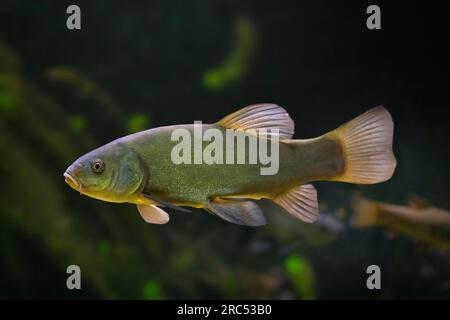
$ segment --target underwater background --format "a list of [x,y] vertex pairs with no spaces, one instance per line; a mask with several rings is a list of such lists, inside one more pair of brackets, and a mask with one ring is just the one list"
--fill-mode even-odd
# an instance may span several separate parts
[[[382,228],[356,229],[349,224],[352,214],[351,199],[356,194],[387,203],[405,204],[413,198],[450,211],[449,92],[448,39],[442,7],[402,2],[377,1],[382,13],[382,30],[366,29],[368,1],[277,1],[273,0],[147,1],[62,1],[5,0],[0,7],[0,298],[84,298],[163,299],[167,298],[334,299],[450,298],[450,253]],[[144,223],[134,205],[107,203],[81,196],[66,185],[62,173],[79,156],[118,137],[152,127],[193,122],[213,122],[244,106],[260,102],[271,102],[284,106],[296,123],[295,138],[311,138],[324,133],[380,103],[390,111],[395,122],[394,149],[398,164],[392,179],[382,184],[363,186],[329,182],[316,184],[322,217],[317,224],[307,225],[268,203],[261,204],[268,217],[268,226],[253,228],[232,225],[199,209],[187,214],[169,211],[171,223],[161,226]],[[66,289],[66,267],[79,264],[82,272],[82,290]],[[66,29],[66,7],[71,4],[80,5],[82,30]],[[367,267],[374,264],[380,266],[382,290],[367,290]]]

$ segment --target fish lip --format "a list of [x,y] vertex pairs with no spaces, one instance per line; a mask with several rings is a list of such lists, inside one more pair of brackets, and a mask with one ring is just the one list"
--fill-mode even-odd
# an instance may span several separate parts
[[79,190],[81,189],[81,183],[73,176],[67,172],[66,171],[63,175],[65,178],[65,182],[74,189]]

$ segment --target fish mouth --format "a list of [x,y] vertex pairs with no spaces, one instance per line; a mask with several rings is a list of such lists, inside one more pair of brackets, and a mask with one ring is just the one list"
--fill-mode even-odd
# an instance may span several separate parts
[[75,177],[70,174],[66,172],[62,175],[65,177],[65,182],[72,188],[76,190],[80,190],[81,188],[81,184]]

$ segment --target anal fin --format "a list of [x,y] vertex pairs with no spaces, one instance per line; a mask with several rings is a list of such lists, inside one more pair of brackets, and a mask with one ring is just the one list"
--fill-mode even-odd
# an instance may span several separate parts
[[216,199],[208,201],[205,206],[206,210],[215,214],[225,220],[232,223],[241,225],[252,226],[261,226],[267,224],[266,219],[261,210],[259,206],[253,202],[249,201],[239,201],[227,200],[216,198]]
[[301,185],[285,192],[277,196],[277,197],[272,200],[292,215],[297,218],[305,222],[310,223],[317,221],[319,209],[318,211],[317,193],[315,188],[310,184],[306,185]]
[[170,220],[169,216],[165,211],[154,205],[144,205],[138,204],[137,207],[139,212],[142,217],[147,223],[158,224],[165,224]]

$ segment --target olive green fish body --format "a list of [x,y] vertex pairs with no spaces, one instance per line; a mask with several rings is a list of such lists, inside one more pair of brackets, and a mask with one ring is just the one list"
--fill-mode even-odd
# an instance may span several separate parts
[[314,181],[337,181],[368,184],[381,182],[390,178],[397,164],[392,151],[393,124],[389,113],[382,107],[374,108],[336,129],[317,138],[304,140],[293,140],[294,124],[284,108],[272,104],[250,105],[227,116],[215,124],[179,125],[155,128],[120,138],[79,158],[64,173],[67,183],[73,188],[91,197],[105,201],[135,203],[145,221],[153,223],[167,223],[170,216],[159,207],[170,207],[182,210],[179,206],[203,208],[232,223],[254,226],[264,225],[266,221],[261,209],[252,200],[266,198],[270,199],[294,216],[306,222],[316,221],[318,213],[317,192],[310,183]]
[[[201,207],[208,199],[216,197],[247,198],[271,198],[283,191],[304,183],[315,180],[323,180],[335,176],[342,168],[342,161],[339,155],[340,150],[335,140],[322,137],[317,139],[277,142],[279,150],[279,172],[274,176],[260,174],[261,164],[187,164],[174,164],[171,158],[171,153],[178,141],[172,141],[171,137],[173,131],[180,128],[188,130],[194,136],[194,125],[178,125],[153,129],[123,138],[121,142],[130,146],[142,160],[146,179],[145,185],[142,190],[174,204]],[[225,137],[225,129],[217,125],[203,125],[204,130],[212,128],[220,130]],[[233,149],[233,155],[237,155],[237,143]],[[227,150],[223,147],[223,160],[227,155]],[[202,142],[203,151],[209,142]],[[249,158],[247,146],[245,159]]]

